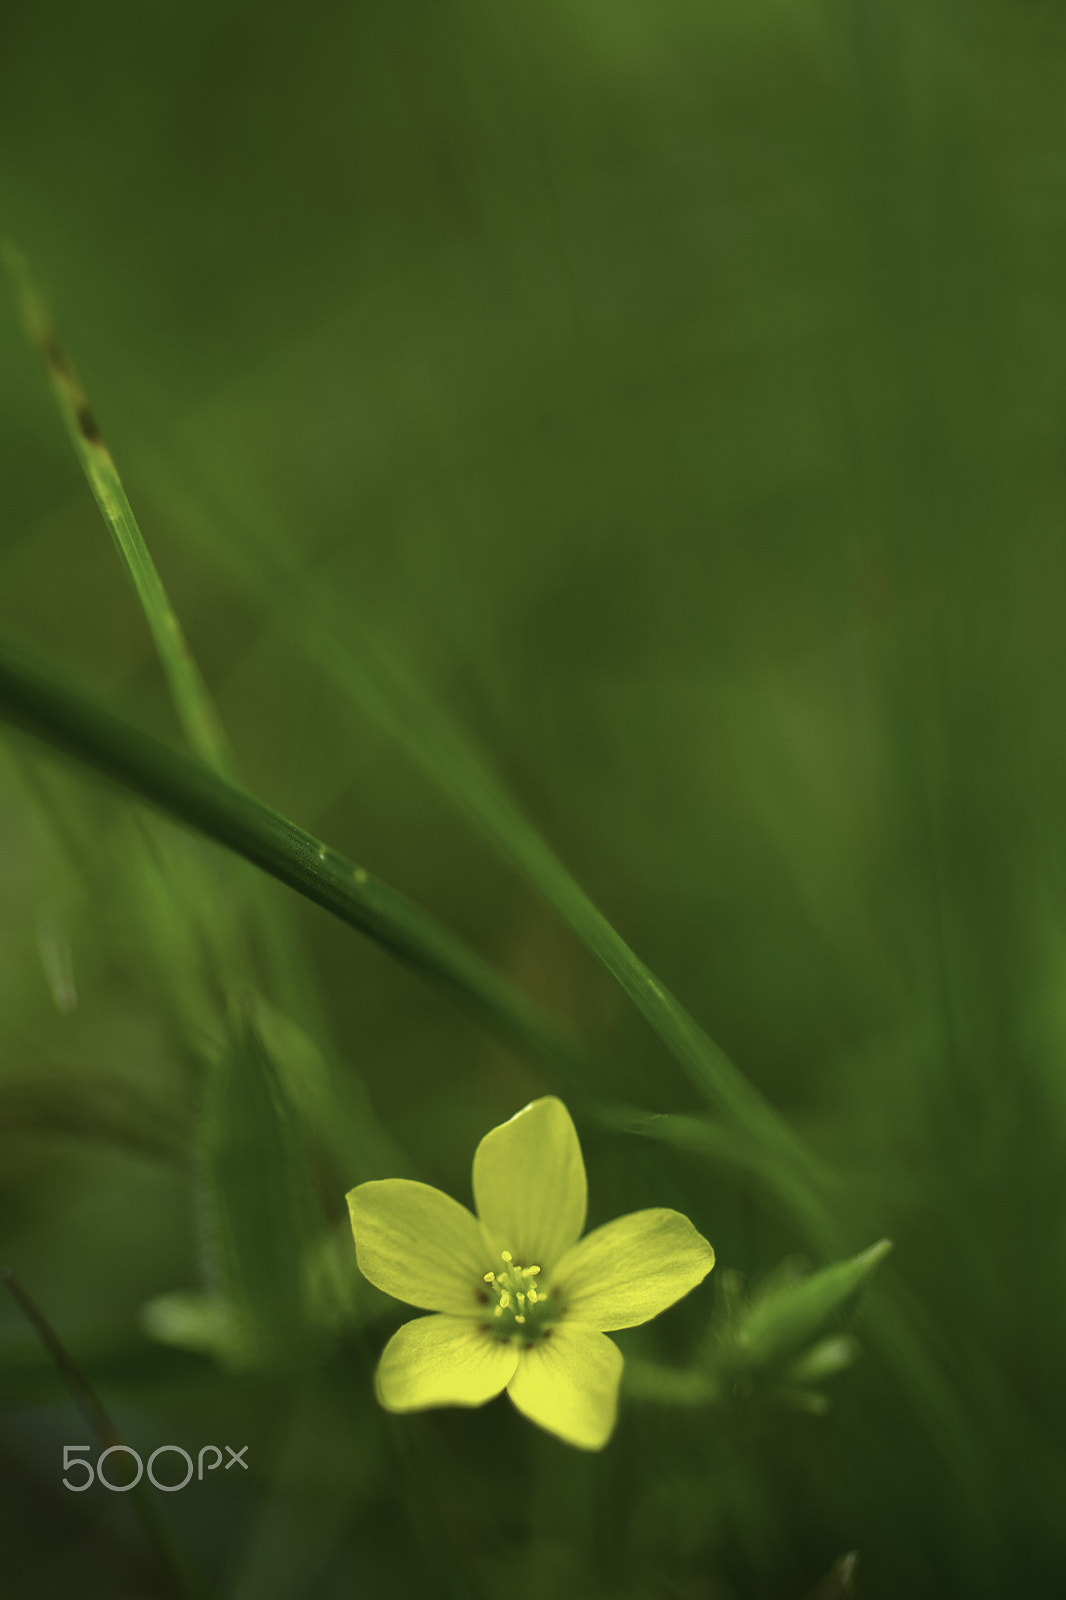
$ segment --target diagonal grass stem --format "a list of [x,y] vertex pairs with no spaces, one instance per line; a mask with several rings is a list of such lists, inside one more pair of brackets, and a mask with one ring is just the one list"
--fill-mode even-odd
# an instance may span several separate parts
[[[0,1274],[23,1314],[30,1324],[103,1449],[118,1447],[128,1449],[117,1427],[81,1369],[35,1301],[8,1267]],[[205,1593],[202,1581],[190,1571],[183,1557],[176,1548],[143,1483],[135,1483],[129,1490],[135,1511],[145,1534],[167,1576],[169,1588],[176,1600],[204,1600]]]
[[570,1048],[533,1007],[484,960],[415,903],[200,762],[130,725],[79,691],[32,663],[8,643],[0,643],[0,716],[104,773],[159,809],[233,851],[383,945],[412,968],[451,991],[473,1011],[558,1065],[573,1062]]
[[9,247],[3,253],[16,285],[22,318],[28,337],[44,361],[59,409],[88,483],[139,600],[169,686],[176,711],[191,749],[207,764],[222,772],[230,770],[231,758],[218,715],[129,502],[119,474],[71,360],[61,344],[44,301],[34,287],[22,257]]

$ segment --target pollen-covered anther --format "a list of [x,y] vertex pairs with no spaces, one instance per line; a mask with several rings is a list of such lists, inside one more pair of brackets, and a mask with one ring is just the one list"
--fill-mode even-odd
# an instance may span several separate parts
[[502,1269],[483,1274],[482,1281],[487,1284],[497,1299],[492,1314],[502,1337],[509,1330],[527,1342],[532,1338],[538,1338],[552,1320],[549,1293],[542,1287],[538,1289],[536,1280],[541,1276],[541,1266],[535,1263],[527,1266],[515,1261],[512,1251],[501,1251]]

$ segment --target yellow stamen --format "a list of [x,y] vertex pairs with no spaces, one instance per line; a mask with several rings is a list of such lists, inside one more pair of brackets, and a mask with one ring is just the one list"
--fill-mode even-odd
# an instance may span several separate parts
[[482,1274],[483,1282],[490,1287],[493,1300],[493,1319],[502,1321],[498,1336],[504,1336],[509,1327],[515,1332],[521,1327],[523,1342],[527,1342],[541,1331],[541,1324],[548,1326],[554,1320],[551,1316],[551,1296],[545,1289],[535,1286],[543,1271],[538,1263],[526,1266],[516,1261],[510,1249],[500,1253],[501,1268]]

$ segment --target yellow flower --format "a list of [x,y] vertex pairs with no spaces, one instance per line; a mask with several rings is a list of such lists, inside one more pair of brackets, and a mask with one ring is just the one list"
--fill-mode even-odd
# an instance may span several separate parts
[[575,1447],[596,1451],[606,1445],[615,1424],[623,1357],[606,1333],[644,1323],[674,1303],[703,1280],[714,1264],[714,1251],[685,1216],[668,1209],[647,1209],[616,1219],[581,1238],[586,1216],[586,1174],[576,1130],[562,1101],[545,1096],[481,1139],[473,1161],[473,1190],[478,1216],[432,1186],[400,1179],[363,1183],[347,1195],[359,1267],[369,1282],[390,1295],[435,1314],[403,1324],[385,1347],[375,1379],[378,1399],[391,1412],[408,1412],[439,1406],[480,1406],[506,1390],[516,1408],[529,1419]]

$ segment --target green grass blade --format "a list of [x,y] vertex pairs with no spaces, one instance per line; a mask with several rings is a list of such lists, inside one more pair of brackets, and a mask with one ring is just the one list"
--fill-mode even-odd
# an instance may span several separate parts
[[383,945],[413,969],[441,985],[515,1041],[533,1049],[574,1074],[574,1054],[537,1011],[485,961],[416,904],[201,763],[124,722],[102,706],[30,662],[7,643],[0,643],[0,715],[104,773],[159,809],[238,854]]
[[17,286],[23,320],[28,336],[44,360],[59,408],[86,478],[145,614],[186,740],[200,759],[221,772],[231,770],[227,743],[209,691],[190,652],[182,630],[128,500],[117,469],[73,365],[59,341],[46,305],[33,285],[23,260],[9,248],[4,256]]

